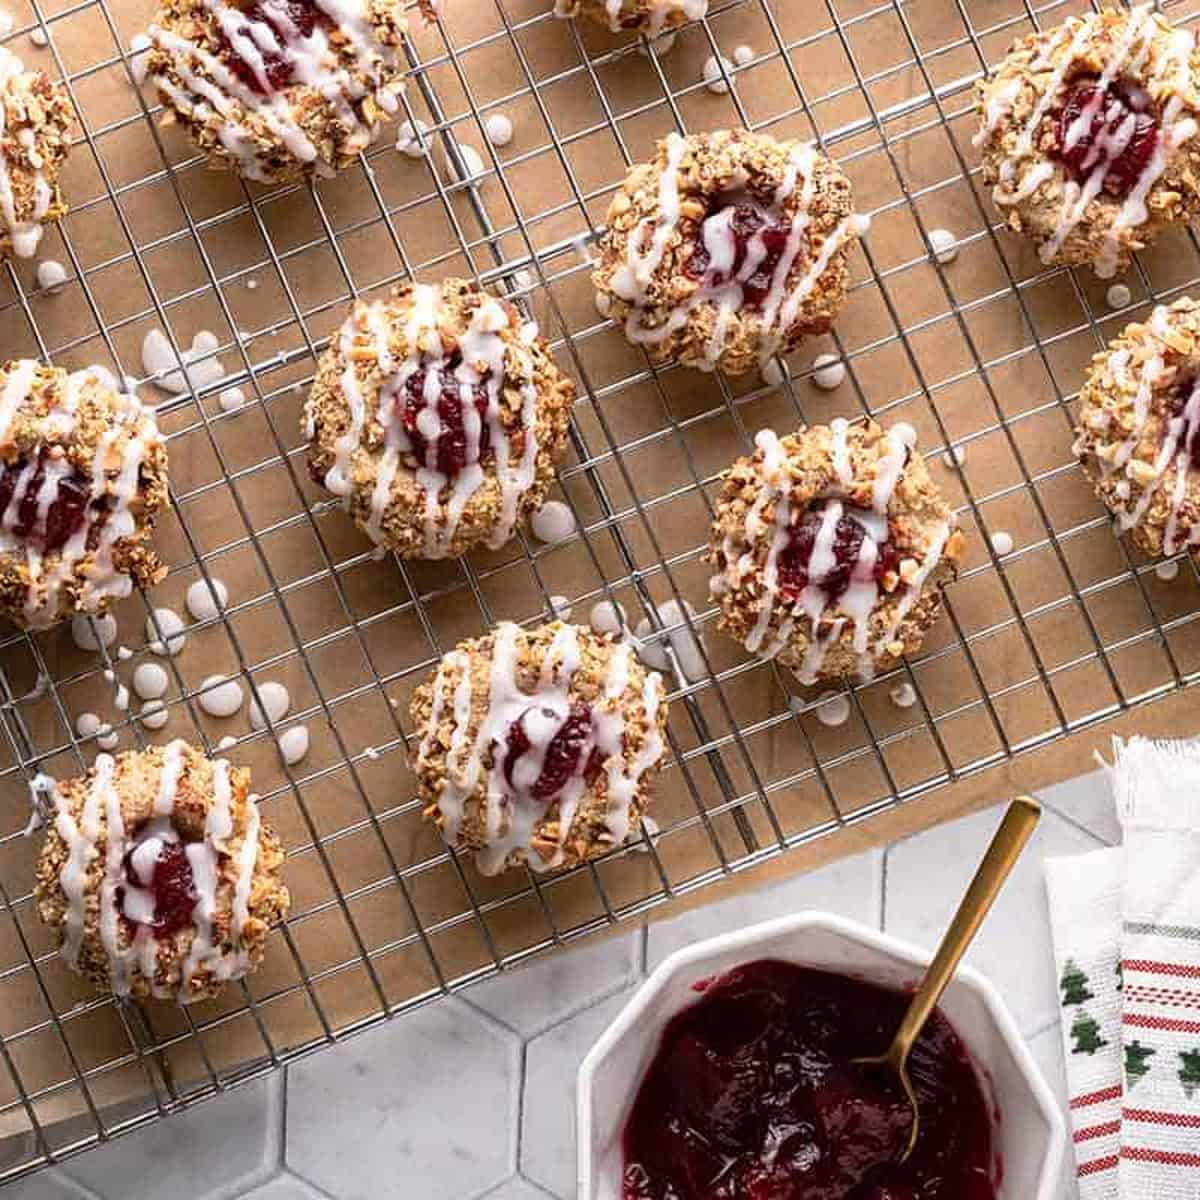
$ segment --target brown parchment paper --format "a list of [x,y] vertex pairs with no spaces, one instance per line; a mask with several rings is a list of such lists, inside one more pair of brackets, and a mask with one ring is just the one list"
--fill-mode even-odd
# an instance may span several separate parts
[[[227,379],[196,397],[143,390],[163,402],[175,505],[156,539],[171,575],[151,596],[124,603],[109,659],[77,649],[67,631],[2,639],[0,659],[8,686],[0,774],[0,1176],[185,1100],[547,945],[593,931],[677,893],[654,917],[705,901],[725,868],[753,866],[777,842],[845,827],[731,879],[720,890],[755,885],[1080,771],[1111,731],[1194,732],[1194,694],[1173,691],[1200,671],[1200,587],[1189,565],[1165,582],[1117,540],[1069,455],[1071,409],[1083,366],[1118,325],[1096,280],[1043,270],[1027,247],[991,230],[987,197],[976,196],[968,79],[1030,25],[1021,1],[717,0],[707,27],[689,27],[668,54],[648,59],[627,39],[549,19],[549,0],[443,0],[443,25],[414,34],[428,94],[413,80],[407,104],[435,130],[432,162],[396,154],[389,130],[363,165],[310,187],[260,188],[205,169],[178,130],[154,130],[118,52],[151,17],[146,2],[42,4],[53,47],[37,50],[20,31],[9,42],[29,62],[69,77],[83,123],[63,183],[74,209],[43,245],[72,275],[57,295],[37,290],[32,263],[10,265],[0,281],[0,352],[141,376],[140,342],[157,325],[186,347],[200,329],[216,334]],[[586,532],[560,547],[524,542],[455,565],[383,562],[305,475],[298,412],[316,357],[352,295],[376,292],[407,275],[469,274],[525,294],[580,389],[576,445],[560,476]],[[622,602],[631,621],[677,593],[694,604],[711,673],[672,690],[672,759],[661,780],[656,855],[632,852],[534,887],[519,872],[491,881],[449,858],[420,818],[404,756],[408,696],[443,651],[498,619],[536,620],[554,594],[568,597],[579,621],[599,598]],[[763,425],[779,429],[865,412],[913,424],[968,532],[968,564],[923,655],[902,672],[855,691],[851,721],[833,730],[788,703],[813,699],[716,633],[699,555],[719,474]],[[32,769],[72,775],[96,753],[72,737],[74,717],[89,709],[118,724],[122,748],[184,735],[209,746],[236,735],[230,757],[252,768],[266,818],[285,840],[294,911],[257,976],[211,1005],[123,1009],[94,995],[62,966],[31,908],[36,839],[22,839]],[[741,123],[786,136],[821,137],[850,174],[874,228],[852,260],[856,285],[836,332],[792,355],[783,388],[672,369],[657,373],[595,314],[585,246],[625,168],[669,130]],[[127,682],[144,655],[149,604],[175,607],[202,573],[222,578],[231,596],[225,620],[193,629],[170,669],[170,724],[154,734],[122,721],[105,668]],[[194,689],[215,673],[284,682],[313,742],[307,759],[286,770],[271,738],[200,713]],[[1195,244],[1182,232],[1148,252],[1129,281],[1137,307],[1188,287],[1200,274]],[[699,82],[706,57],[742,43],[757,52],[730,94],[714,95]],[[481,151],[488,172],[473,188],[450,186],[440,143],[447,132]],[[832,348],[849,357],[849,380],[834,393],[816,391],[805,376],[813,355]],[[963,243],[952,266],[931,264],[921,230],[949,227]],[[493,110],[513,118],[514,143],[492,152],[479,124]],[[1017,548],[1002,565],[989,553],[987,534],[1005,529]],[[919,687],[921,704],[901,710],[888,693],[903,678]],[[224,415],[216,394],[233,383],[247,392],[246,408]],[[1166,698],[1100,725],[1098,719],[1159,693]],[[966,448],[960,472],[942,454],[950,441]],[[14,7],[18,32],[35,19],[24,0]],[[1065,2],[1044,23],[1087,7]]]

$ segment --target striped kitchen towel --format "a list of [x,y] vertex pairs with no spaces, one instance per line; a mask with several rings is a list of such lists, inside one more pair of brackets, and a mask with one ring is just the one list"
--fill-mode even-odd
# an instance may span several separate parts
[[1200,1195],[1200,742],[1158,742],[1136,738],[1116,745],[1112,781],[1125,838],[1125,866],[1122,893],[1121,955],[1123,975],[1122,1018],[1125,1089],[1121,1117],[1119,1180],[1121,1196],[1130,1200],[1191,1200]]
[[1117,1200],[1122,1098],[1122,1045],[1119,946],[1124,852],[1118,847],[1072,857],[1048,859],[1045,865],[1062,1016],[1061,1024],[1080,1200]]

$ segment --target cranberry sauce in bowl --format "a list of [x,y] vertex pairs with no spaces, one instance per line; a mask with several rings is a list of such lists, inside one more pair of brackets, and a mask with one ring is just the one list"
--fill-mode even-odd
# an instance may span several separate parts
[[823,971],[766,959],[742,966],[704,986],[701,999],[672,1017],[642,1081],[625,1128],[622,1200],[996,1200],[998,1171],[990,1111],[973,1065],[961,1040],[939,1011],[931,1018],[911,1054],[910,1071],[920,1105],[920,1132],[913,1155],[899,1164],[910,1130],[910,1111],[898,1083],[885,1071],[860,1067],[851,1060],[886,1049],[909,1002],[904,993]]

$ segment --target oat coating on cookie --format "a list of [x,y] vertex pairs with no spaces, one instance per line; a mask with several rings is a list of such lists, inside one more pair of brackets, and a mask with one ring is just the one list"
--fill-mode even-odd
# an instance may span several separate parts
[[262,824],[247,770],[210,758],[180,739],[163,746],[112,756],[100,753],[86,775],[55,784],[52,795],[53,813],[38,863],[35,896],[39,918],[58,934],[60,953],[69,966],[101,989],[121,997],[154,997],[188,1003],[217,996],[228,982],[244,977],[262,962],[269,930],[286,917],[291,899],[280,877],[284,856],[277,838]]
[[25,629],[43,629],[77,614],[100,615],[139,586],[148,588],[167,573],[149,544],[155,518],[168,502],[166,448],[153,414],[134,396],[116,392],[104,376],[94,369],[71,373],[30,360],[15,360],[0,368],[0,511],[7,514],[0,530],[0,614]]
[[741,374],[756,369],[774,354],[788,352],[806,336],[827,332],[846,300],[849,246],[866,231],[868,220],[854,213],[851,185],[839,167],[808,144],[778,141],[764,134],[733,129],[684,137],[673,133],[658,145],[654,160],[632,168],[610,205],[594,277],[598,307],[657,363],[674,357],[695,368]]
[[1157,306],[1146,321],[1131,323],[1094,358],[1081,391],[1075,452],[1100,498],[1115,517],[1118,527],[1149,555],[1170,554],[1200,546],[1200,303],[1184,297],[1168,307]]
[[58,174],[68,154],[73,111],[67,91],[41,71],[27,71],[18,57],[0,46],[0,102],[2,121],[0,125],[0,257],[32,258],[37,251],[46,222],[60,219],[67,211],[58,183]]
[[899,424],[887,433],[874,423],[852,424],[840,419],[780,438],[768,429],[758,433],[756,454],[738,460],[727,473],[716,509],[707,559],[715,568],[709,590],[722,611],[718,626],[756,655],[778,660],[806,686],[848,675],[866,679],[895,666],[902,655],[915,653],[941,610],[940,586],[956,577],[964,536],[915,448],[915,430]]
[[575,387],[556,365],[540,332],[515,306],[464,280],[448,279],[437,285],[405,284],[385,300],[358,301],[321,360],[304,413],[312,478],[342,500],[357,525],[378,545],[408,558],[454,558],[477,546],[500,547],[512,537],[517,524],[538,508],[554,479],[554,465],[564,454]]
[[444,657],[434,677],[417,689],[410,706],[417,742],[411,758],[426,816],[437,824],[447,845],[474,853],[480,872],[490,875],[523,863],[538,871],[573,866],[611,850],[639,832],[666,745],[667,704],[661,675],[644,670],[629,643],[558,621],[527,631],[507,621],[486,637],[465,641]]
[[179,121],[212,162],[231,168],[247,179],[270,183],[312,176],[329,176],[350,163],[375,140],[383,119],[397,113],[406,65],[402,48],[409,24],[404,0],[252,0],[245,4],[214,0],[161,0],[156,21],[149,29],[148,75],[165,105],[164,122]]
[[1165,228],[1188,221],[1200,211],[1200,60],[1193,31],[1176,27],[1146,4],[1128,11],[1112,9],[1069,18],[1060,25],[1019,39],[996,71],[977,85],[981,127],[974,142],[982,149],[983,176],[1009,228],[1034,240],[1045,264],[1090,265],[1104,278],[1128,267],[1132,254],[1150,244]]
[[654,36],[679,27],[690,21],[698,21],[708,14],[709,0],[555,0],[554,13],[561,18],[586,16],[613,32],[634,31]]

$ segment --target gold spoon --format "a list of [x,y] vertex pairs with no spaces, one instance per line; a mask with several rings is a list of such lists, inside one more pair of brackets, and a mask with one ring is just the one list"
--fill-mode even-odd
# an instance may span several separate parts
[[1010,805],[918,989],[914,995],[891,1045],[882,1055],[854,1059],[855,1064],[889,1066],[899,1079],[912,1111],[912,1124],[908,1144],[899,1161],[904,1163],[913,1152],[919,1133],[919,1109],[917,1097],[909,1076],[907,1062],[911,1050],[1033,832],[1041,816],[1041,807],[1029,797],[1021,796]]

